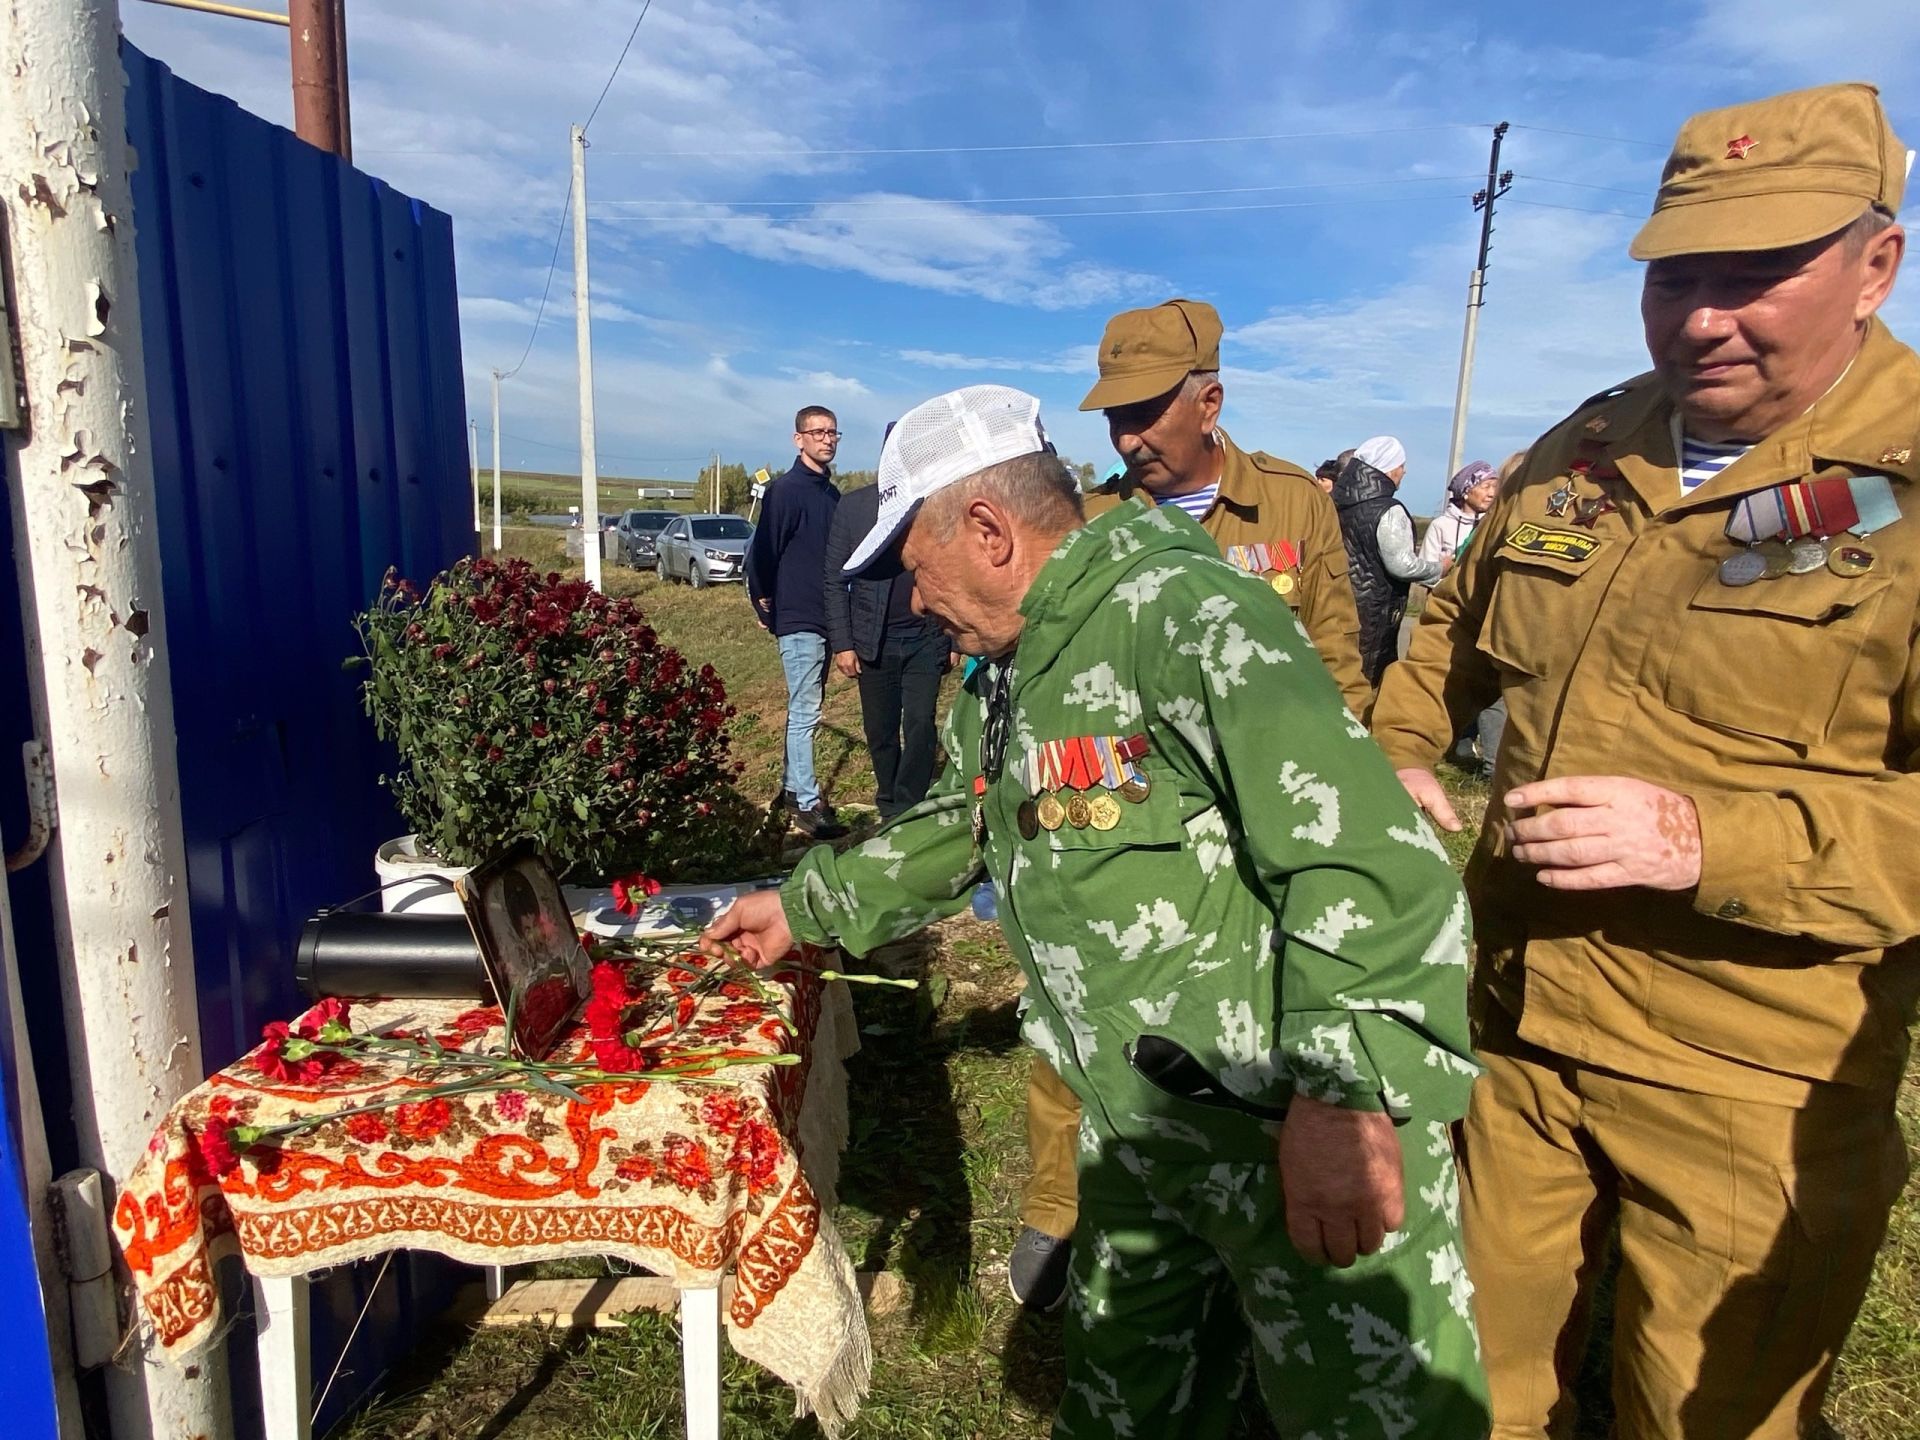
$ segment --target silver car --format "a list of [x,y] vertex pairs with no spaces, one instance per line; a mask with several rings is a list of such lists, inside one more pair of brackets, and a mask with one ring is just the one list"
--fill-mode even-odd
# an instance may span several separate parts
[[742,580],[745,553],[753,534],[753,526],[740,516],[729,514],[699,514],[676,517],[660,534],[655,545],[654,570],[662,580],[684,579],[698,589],[717,582]]

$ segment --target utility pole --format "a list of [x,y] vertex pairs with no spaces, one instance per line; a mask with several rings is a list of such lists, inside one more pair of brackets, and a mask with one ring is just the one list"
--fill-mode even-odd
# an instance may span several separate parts
[[288,0],[295,132],[300,138],[332,154],[350,158],[345,89],[344,20],[339,8],[345,0]]
[[[28,425],[5,434],[20,597],[14,620],[26,630],[29,694],[36,732],[53,760],[55,830],[48,852],[55,947],[73,1088],[71,1123],[83,1166],[98,1173],[106,1202],[89,1239],[113,1212],[115,1180],[130,1173],[169,1106],[203,1080],[170,666],[137,276],[118,6],[114,0],[12,0],[0,12],[0,173],[35,182],[5,187],[6,262]],[[104,1365],[109,1428],[117,1440],[232,1435],[224,1346],[211,1346],[189,1367],[149,1363],[132,1331],[123,1363]],[[129,1274],[115,1246],[113,1286],[127,1294]]]
[[574,274],[580,429],[581,490],[581,519],[585,581],[597,591],[601,588],[601,543],[598,509],[598,487],[594,425],[585,160],[587,144],[583,126],[571,126]]
[[501,518],[500,419],[500,384],[502,376],[498,368],[491,371],[492,450],[492,552],[497,555],[502,547]]
[[481,529],[480,464],[477,443],[477,421],[469,419],[469,442],[473,520],[473,529],[477,537]]
[[1468,403],[1473,369],[1479,312],[1484,302],[1485,280],[1493,228],[1495,201],[1509,191],[1514,176],[1511,170],[1501,172],[1499,166],[1501,147],[1510,124],[1503,121],[1494,127],[1486,188],[1473,197],[1474,208],[1482,214],[1482,225],[1476,264],[1470,278],[1461,357],[1447,471],[1449,476],[1457,472],[1463,462]]

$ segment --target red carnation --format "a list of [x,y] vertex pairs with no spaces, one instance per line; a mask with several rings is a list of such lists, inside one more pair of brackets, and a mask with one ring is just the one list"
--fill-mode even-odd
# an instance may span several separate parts
[[643,874],[637,873],[615,879],[611,884],[616,910],[623,915],[633,916],[638,914],[643,899],[659,894],[662,887],[659,882]]

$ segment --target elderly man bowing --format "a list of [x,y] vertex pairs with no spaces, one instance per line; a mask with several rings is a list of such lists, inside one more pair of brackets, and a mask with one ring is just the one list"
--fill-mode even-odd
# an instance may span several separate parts
[[1268,583],[1225,564],[1209,537],[1174,509],[1129,502],[1085,524],[1077,488],[1046,442],[1032,396],[983,385],[928,400],[901,420],[882,453],[880,516],[847,571],[898,558],[916,579],[916,603],[966,652],[987,657],[950,713],[945,748],[954,761],[927,800],[851,854],[814,849],[780,892],[744,898],[707,932],[770,964],[798,939],[865,952],[962,908],[974,885],[991,877],[1007,937],[1029,980],[1026,1038],[1058,1068],[1081,1100],[1080,1193],[1058,1436],[1221,1437],[1229,1432],[1250,1357],[1283,1435],[1459,1439],[1486,1432],[1467,1285],[1457,1255],[1449,1122],[1461,1112],[1474,1069],[1463,1037],[1466,904],[1441,849]]
[[1907,1167],[1894,1109],[1920,977],[1920,669],[1913,647],[1920,616],[1920,360],[1875,318],[1903,258],[1898,213],[1908,159],[1870,86],[1842,84],[1708,112],[1685,123],[1632,255],[1647,262],[1641,311],[1654,370],[1590,400],[1533,447],[1385,680],[1375,731],[1412,793],[1446,827],[1459,827],[1428,767],[1478,709],[1504,694],[1509,714],[1487,826],[1467,875],[1481,938],[1472,1009],[1487,1073],[1464,1128],[1467,1236],[1499,1437],[1569,1434],[1587,1291],[1616,1222],[1623,1256],[1612,1345],[1619,1435],[1707,1440],[1808,1435]]

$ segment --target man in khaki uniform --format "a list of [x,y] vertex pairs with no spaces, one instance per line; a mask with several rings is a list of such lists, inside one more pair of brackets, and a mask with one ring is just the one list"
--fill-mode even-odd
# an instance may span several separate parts
[[1898,213],[1908,161],[1870,86],[1844,84],[1697,115],[1683,127],[1632,255],[1648,262],[1641,307],[1654,371],[1594,398],[1536,444],[1416,628],[1407,662],[1390,671],[1374,715],[1376,735],[1418,802],[1447,828],[1459,826],[1429,767],[1478,709],[1503,695],[1510,711],[1487,824],[1467,874],[1480,944],[1471,1006],[1482,1061],[1461,1154],[1469,1261],[1499,1437],[1568,1435],[1586,1292],[1617,1221],[1623,1261],[1615,1312],[1614,1385],[1622,1437],[1789,1437],[1810,1433],[1908,1163],[1893,1111],[1920,979],[1920,501],[1920,359],[1875,319],[1904,254]]
[[[1105,411],[1113,443],[1128,469],[1085,497],[1089,519],[1137,495],[1151,503],[1177,505],[1198,521],[1233,564],[1263,578],[1290,603],[1355,716],[1364,718],[1374,696],[1362,672],[1358,646],[1359,626],[1337,511],[1306,469],[1262,452],[1241,450],[1218,425],[1224,392],[1219,377],[1222,322],[1213,305],[1176,298],[1154,307],[1123,312],[1109,320],[1098,351],[1099,379],[1079,408]],[[1081,1107],[1047,1062],[1035,1057],[1028,1093],[1028,1134],[1033,1170],[1021,1205],[1024,1230],[1010,1262],[1010,1284],[1023,1303],[1046,1309],[1057,1299],[1077,1213],[1075,1157]]]

